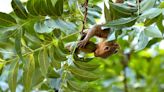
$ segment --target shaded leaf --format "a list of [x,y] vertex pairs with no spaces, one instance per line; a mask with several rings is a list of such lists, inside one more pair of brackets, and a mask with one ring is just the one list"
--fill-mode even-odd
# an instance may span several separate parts
[[65,48],[63,41],[64,40],[59,39],[58,42],[58,46],[61,51],[66,54],[69,54],[69,50]]
[[54,49],[51,45],[51,48],[49,48],[49,56],[51,60],[51,66],[55,68],[56,69],[60,69],[61,67],[61,62],[57,61],[54,56],[55,52],[54,54]]
[[59,78],[60,76],[57,72],[56,73],[52,67],[50,67],[48,73],[48,78]]
[[104,4],[104,14],[106,22],[108,22],[112,20],[111,17],[111,13],[109,9],[107,7],[105,3]]
[[54,7],[55,11],[53,11],[57,14],[55,15],[61,16],[63,12],[64,2],[64,0],[57,0],[56,4],[55,5],[55,9]]
[[159,30],[163,33],[164,33],[164,30],[163,19],[164,18],[162,14],[158,17],[158,18],[156,23]]
[[66,54],[62,52],[59,48],[60,47],[58,47],[54,45],[53,46],[51,49],[54,49],[53,52],[54,50],[53,54],[54,52],[53,56],[55,60],[59,61],[63,61],[67,60],[66,55]]
[[8,14],[7,14],[0,12],[0,28],[3,27],[10,27],[16,25],[16,21],[13,17]]
[[16,30],[18,31],[15,39],[15,48],[16,52],[23,63],[25,63],[25,61],[22,55],[21,45],[22,31],[24,30]]
[[81,87],[81,85],[80,85],[74,81],[67,81],[67,85],[70,89],[74,91],[83,92],[83,89]]
[[19,18],[26,19],[28,18],[28,14],[23,5],[20,1],[21,0],[12,0],[11,4],[13,9],[14,9],[14,11]]
[[70,67],[70,71],[77,79],[85,81],[93,81],[98,79],[99,77],[93,73],[83,70],[73,67]]
[[156,22],[158,18],[159,17],[157,17],[150,19],[146,19],[144,23],[144,26],[149,26]]
[[90,71],[97,69],[99,66],[99,64],[92,64],[84,62],[76,61],[74,61],[74,63],[78,68]]
[[29,13],[33,15],[38,15],[38,12],[35,8],[35,4],[37,0],[28,0],[27,5],[28,6],[26,6]]

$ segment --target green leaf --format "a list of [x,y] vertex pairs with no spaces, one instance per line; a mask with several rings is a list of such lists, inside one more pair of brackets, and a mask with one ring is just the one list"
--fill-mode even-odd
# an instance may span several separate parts
[[54,55],[55,55],[53,46],[52,45],[50,49],[49,47],[49,56],[51,59],[51,66],[55,68],[56,69],[60,69],[61,67],[61,62],[60,62],[54,58],[57,56],[54,57]]
[[146,19],[144,23],[144,26],[149,26],[156,22],[158,18],[159,17],[157,17],[150,19]]
[[47,75],[49,64],[48,54],[46,48],[44,48],[44,49],[40,51],[38,57],[40,69],[43,76],[46,77]]
[[54,8],[55,10],[53,11],[57,14],[55,15],[61,16],[63,12],[64,2],[64,0],[57,0],[57,1]]
[[[4,63],[0,62],[0,76],[2,73],[3,69],[5,65]],[[0,60],[1,62],[1,58]]]
[[127,18],[123,18],[115,20],[108,22],[107,23],[106,25],[105,23],[105,27],[129,27],[135,24],[136,21],[138,17],[131,17]]
[[146,36],[156,38],[162,38],[163,37],[162,34],[158,28],[153,26],[148,26],[150,27],[145,28],[144,32]]
[[142,20],[148,18],[148,19],[152,19],[156,17],[162,13],[162,9],[156,8],[151,8],[147,10],[148,11],[143,12],[139,19],[140,20]]
[[44,24],[44,21],[39,21],[34,24],[34,28],[37,33],[49,33],[53,31],[53,28],[51,28]]
[[28,14],[25,9],[23,5],[20,1],[21,0],[12,0],[11,4],[13,9],[14,9],[14,11],[19,18],[26,19],[28,18]]
[[147,36],[145,34],[143,30],[140,34],[137,46],[138,46],[136,50],[139,51],[137,50],[141,50],[145,48],[149,41]]
[[88,10],[88,16],[91,16],[95,18],[100,18],[102,16],[96,11]]
[[54,7],[57,1],[58,0],[44,0],[47,1],[47,7],[48,11],[47,9],[47,14],[52,15],[57,15],[55,12],[56,8],[55,10],[55,7]]
[[59,39],[58,42],[58,46],[61,51],[66,54],[69,54],[69,50],[65,48],[63,41],[64,40]]
[[40,84],[44,79],[44,76],[43,78],[42,73],[39,67],[35,69],[34,74],[32,78],[32,87],[34,87]]
[[110,11],[107,7],[105,3],[104,4],[104,14],[106,22],[108,22],[112,20],[111,16],[111,12]]
[[55,60],[59,61],[63,61],[67,60],[66,55],[66,54],[62,52],[59,48],[60,47],[58,47],[54,45],[53,45],[52,49],[51,47],[52,51],[54,51],[54,55],[53,56]]
[[163,19],[164,18],[162,14],[159,16],[158,17],[156,24],[159,30],[163,33],[164,33],[164,30]]
[[25,61],[22,55],[21,45],[22,31],[24,30],[19,29],[21,30],[16,30],[18,31],[15,39],[15,48],[16,52],[23,63],[25,63]]
[[87,16],[87,22],[88,22],[93,25],[96,23],[96,22],[93,16]]
[[15,19],[11,16],[8,14],[0,12],[0,28],[3,27],[8,27],[15,26],[17,24]]
[[25,65],[23,71],[24,69],[23,73],[23,77],[24,91],[26,92],[30,92],[31,91],[32,83],[32,77],[34,73],[35,69],[35,63],[33,55],[32,54],[28,56],[27,59],[27,63]]
[[90,71],[97,69],[99,66],[99,64],[92,64],[84,62],[76,61],[74,61],[74,63],[78,68]]
[[73,67],[70,66],[70,71],[77,79],[85,81],[93,81],[98,79],[99,77],[96,75],[90,72],[83,70]]
[[7,31],[3,33],[1,34],[3,34],[0,39],[1,40],[6,40],[11,37],[12,37],[14,33],[16,33],[15,29],[14,31]]
[[17,59],[16,61],[12,61],[11,65],[10,66],[8,78],[8,82],[9,86],[11,92],[16,92],[17,81],[17,77],[19,68],[19,65]]
[[164,1],[162,1],[159,5],[158,7],[160,8],[164,8]]
[[67,81],[67,85],[71,90],[80,92],[84,92],[81,86],[82,85],[80,85],[74,81]]
[[37,0],[28,0],[27,5],[28,6],[26,6],[29,13],[33,15],[38,15],[38,12],[35,8],[35,4]]
[[154,38],[150,40],[146,47],[149,48],[154,44],[156,44],[156,43],[161,41],[163,39],[159,38]]
[[157,0],[143,0],[140,4],[141,9],[139,10],[142,12],[146,11],[146,10],[150,9],[155,5],[156,1]]
[[74,32],[78,30],[76,30],[76,25],[75,24],[71,22],[67,22],[60,19],[54,19],[56,20],[50,19],[45,21],[45,25],[46,25],[51,28],[55,29],[59,29],[65,33],[69,34]]
[[59,78],[60,76],[57,72],[56,73],[52,67],[50,67],[48,73],[48,78]]
[[109,2],[109,3],[113,9],[117,11],[118,12],[122,13],[123,14],[132,15],[132,13],[137,12],[137,8],[128,6],[126,5],[121,4],[117,3],[113,3]]

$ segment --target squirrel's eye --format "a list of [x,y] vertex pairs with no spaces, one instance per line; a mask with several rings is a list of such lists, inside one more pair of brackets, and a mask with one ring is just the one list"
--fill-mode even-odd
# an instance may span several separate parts
[[111,47],[107,46],[103,49],[109,51],[111,49],[109,48]]

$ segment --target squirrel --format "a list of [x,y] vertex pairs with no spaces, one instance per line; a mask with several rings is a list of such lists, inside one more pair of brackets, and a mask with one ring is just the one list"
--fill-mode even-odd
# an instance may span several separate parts
[[[110,31],[110,28],[105,29],[101,29],[101,26],[102,28],[103,24],[97,24],[99,25],[94,25],[92,28],[88,29],[87,33],[85,33],[85,35],[78,44],[78,48],[82,51],[86,52],[86,45],[88,45],[88,43],[92,43],[88,40],[94,36],[96,36],[102,38],[107,39],[108,35]],[[94,51],[94,56],[97,57],[106,58],[111,55],[116,53],[118,51],[119,47],[119,46],[116,42],[112,41],[107,41],[103,40],[103,41],[97,44],[94,45],[96,45],[95,49],[92,50],[93,53]]]

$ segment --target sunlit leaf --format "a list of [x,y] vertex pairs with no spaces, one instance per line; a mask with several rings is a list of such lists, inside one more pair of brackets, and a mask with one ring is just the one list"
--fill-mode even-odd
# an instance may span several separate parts
[[162,9],[156,8],[151,8],[147,10],[148,11],[143,12],[139,19],[139,20],[143,19],[141,20],[148,18],[148,19],[152,19],[156,17],[162,13]]
[[9,87],[11,92],[16,92],[17,80],[18,73],[19,65],[18,61],[16,60],[17,61],[12,61],[12,63],[11,63],[8,77],[8,81]]
[[34,73],[35,69],[35,64],[33,55],[32,54],[28,56],[27,57],[27,62],[24,67],[23,76],[23,82],[25,91],[28,92],[31,90],[32,84],[32,77]]
[[39,21],[35,23],[34,26],[35,31],[39,33],[49,33],[53,31],[53,28],[51,28],[44,24],[44,21]]
[[156,0],[143,0],[140,4],[141,10],[139,11],[143,12],[151,8],[155,5]]
[[143,30],[140,34],[137,46],[138,46],[137,49],[137,50],[141,50],[145,48],[149,41],[147,36],[145,34]]
[[44,80],[44,76],[43,76],[41,71],[40,68],[35,68],[34,74],[32,78],[32,87],[34,87],[38,85]]
[[113,3],[109,2],[110,6],[111,4],[112,9],[116,10],[118,12],[123,14],[132,15],[132,13],[137,12],[137,8],[133,7],[132,7],[118,3]]
[[158,38],[162,38],[163,37],[161,32],[158,28],[153,26],[148,26],[150,27],[145,28],[144,32],[146,36],[151,37]]
[[41,72],[44,77],[48,76],[47,75],[49,64],[48,54],[46,48],[44,48],[44,49],[40,51],[38,56],[39,56],[38,58],[39,62],[39,67],[40,65]]
[[137,21],[135,20],[139,17],[131,17],[127,18],[123,18],[116,20],[114,20],[106,23],[108,24],[104,25],[107,27],[128,27],[134,25],[134,23]]
[[60,19],[54,19],[56,20],[50,19],[45,21],[45,25],[46,25],[51,28],[56,29],[61,29],[62,32],[63,30],[63,32],[68,34],[71,33],[75,32],[76,30],[76,25],[75,24],[71,22],[67,22]]

